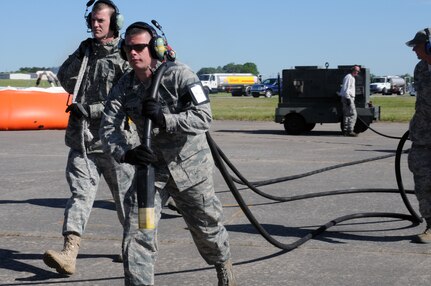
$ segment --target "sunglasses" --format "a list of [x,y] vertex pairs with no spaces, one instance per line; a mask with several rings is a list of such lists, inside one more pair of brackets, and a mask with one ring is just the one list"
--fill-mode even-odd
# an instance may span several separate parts
[[141,52],[143,50],[150,45],[148,44],[138,44],[130,45],[124,44],[123,47],[124,50],[129,53],[130,52],[133,50],[137,52]]

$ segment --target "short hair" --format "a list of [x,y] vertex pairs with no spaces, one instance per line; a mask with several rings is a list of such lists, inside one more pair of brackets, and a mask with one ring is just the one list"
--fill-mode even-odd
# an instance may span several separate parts
[[98,2],[93,6],[92,11],[92,12],[101,10],[107,8],[109,8],[111,12],[110,16],[112,16],[112,14],[116,12],[115,7],[104,2],[100,2],[102,1]]
[[[113,15],[117,12],[117,8],[107,2],[103,1],[99,1],[93,6],[92,11],[92,13],[97,12],[104,9],[109,9],[110,12],[109,17],[109,29],[114,32],[114,36],[117,37],[119,36],[119,28],[121,28],[122,27],[117,27],[117,18]],[[88,19],[91,19],[92,15],[88,16],[91,17]],[[87,22],[90,23],[90,22],[91,21]]]
[[153,36],[150,30],[142,27],[134,27],[125,31],[125,37],[130,36],[131,36],[147,32],[151,37]]
[[351,72],[356,71],[356,67],[357,68],[359,72],[360,70],[361,69],[359,65],[355,65],[351,67]]

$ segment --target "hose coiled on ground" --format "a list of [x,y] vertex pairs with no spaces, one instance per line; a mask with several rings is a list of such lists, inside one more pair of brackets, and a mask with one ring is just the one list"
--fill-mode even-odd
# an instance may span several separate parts
[[[415,225],[419,224],[422,220],[411,207],[402,183],[400,167],[400,161],[404,144],[408,137],[408,132],[401,138],[396,152],[395,169],[397,179],[398,189],[371,189],[343,190],[289,197],[277,197],[268,195],[259,190],[256,186],[261,186],[299,178],[342,167],[390,157],[394,155],[392,154],[370,159],[362,160],[351,163],[342,164],[310,172],[304,174],[264,181],[251,183],[247,181],[228,159],[214,141],[207,131],[206,136],[217,167],[220,171],[225,181],[240,207],[250,222],[267,241],[276,247],[286,251],[292,250],[296,248],[330,228],[341,222],[353,219],[361,218],[382,217],[394,218],[411,221]],[[256,193],[269,199],[285,202],[321,196],[365,192],[397,192],[399,191],[410,215],[406,214],[382,212],[373,212],[359,213],[343,216],[332,220],[316,229],[294,242],[289,244],[282,243],[271,236],[256,219],[244,201],[234,181],[245,184]],[[226,167],[225,162],[239,179],[233,179]],[[407,192],[412,193],[412,191]]]

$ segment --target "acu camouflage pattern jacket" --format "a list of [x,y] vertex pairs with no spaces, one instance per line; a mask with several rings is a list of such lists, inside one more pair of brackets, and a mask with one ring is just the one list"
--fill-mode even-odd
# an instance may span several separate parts
[[[103,152],[99,134],[99,130],[101,118],[105,103],[108,97],[109,92],[112,87],[120,78],[129,67],[128,63],[120,57],[118,45],[119,39],[118,37],[111,42],[106,44],[100,44],[93,40],[90,47],[88,62],[82,81],[79,92],[76,96],[76,102],[81,103],[88,109],[90,117],[87,121],[87,126],[93,137],[91,141],[85,143],[86,153],[99,153]],[[69,94],[73,94],[75,86],[81,66],[82,60],[79,55],[79,47],[61,66],[58,73],[58,79],[63,87]],[[70,114],[66,131],[65,140],[66,145],[71,148],[82,151],[82,135],[83,121]]]
[[[158,92],[158,99],[162,106],[167,128],[158,128],[153,125],[151,147],[159,159],[154,165],[156,176],[156,186],[160,187],[171,175],[180,191],[190,187],[212,176],[214,162],[206,138],[205,132],[209,130],[212,119],[212,115],[209,103],[195,105],[192,101],[188,89],[188,85],[199,82],[198,78],[185,64],[178,63],[170,63],[161,81]],[[124,75],[112,90],[104,112],[101,128],[101,137],[106,151],[112,154],[117,161],[123,162],[125,153],[131,148],[121,133],[121,122],[129,117],[135,124],[142,143],[143,141],[145,119],[142,115],[142,101],[146,96],[150,96],[151,88],[151,82],[143,83],[136,78],[133,70]]]
[[430,69],[427,62],[422,59],[416,66],[414,72],[414,86],[416,90],[417,94],[415,109],[415,112],[411,121],[410,122],[409,134],[410,140],[416,144],[421,145],[431,146],[431,74]]

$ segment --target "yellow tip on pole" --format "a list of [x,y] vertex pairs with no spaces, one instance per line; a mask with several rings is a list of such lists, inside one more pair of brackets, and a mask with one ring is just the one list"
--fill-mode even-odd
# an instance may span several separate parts
[[153,208],[139,208],[138,211],[138,215],[139,229],[155,229],[155,209]]

